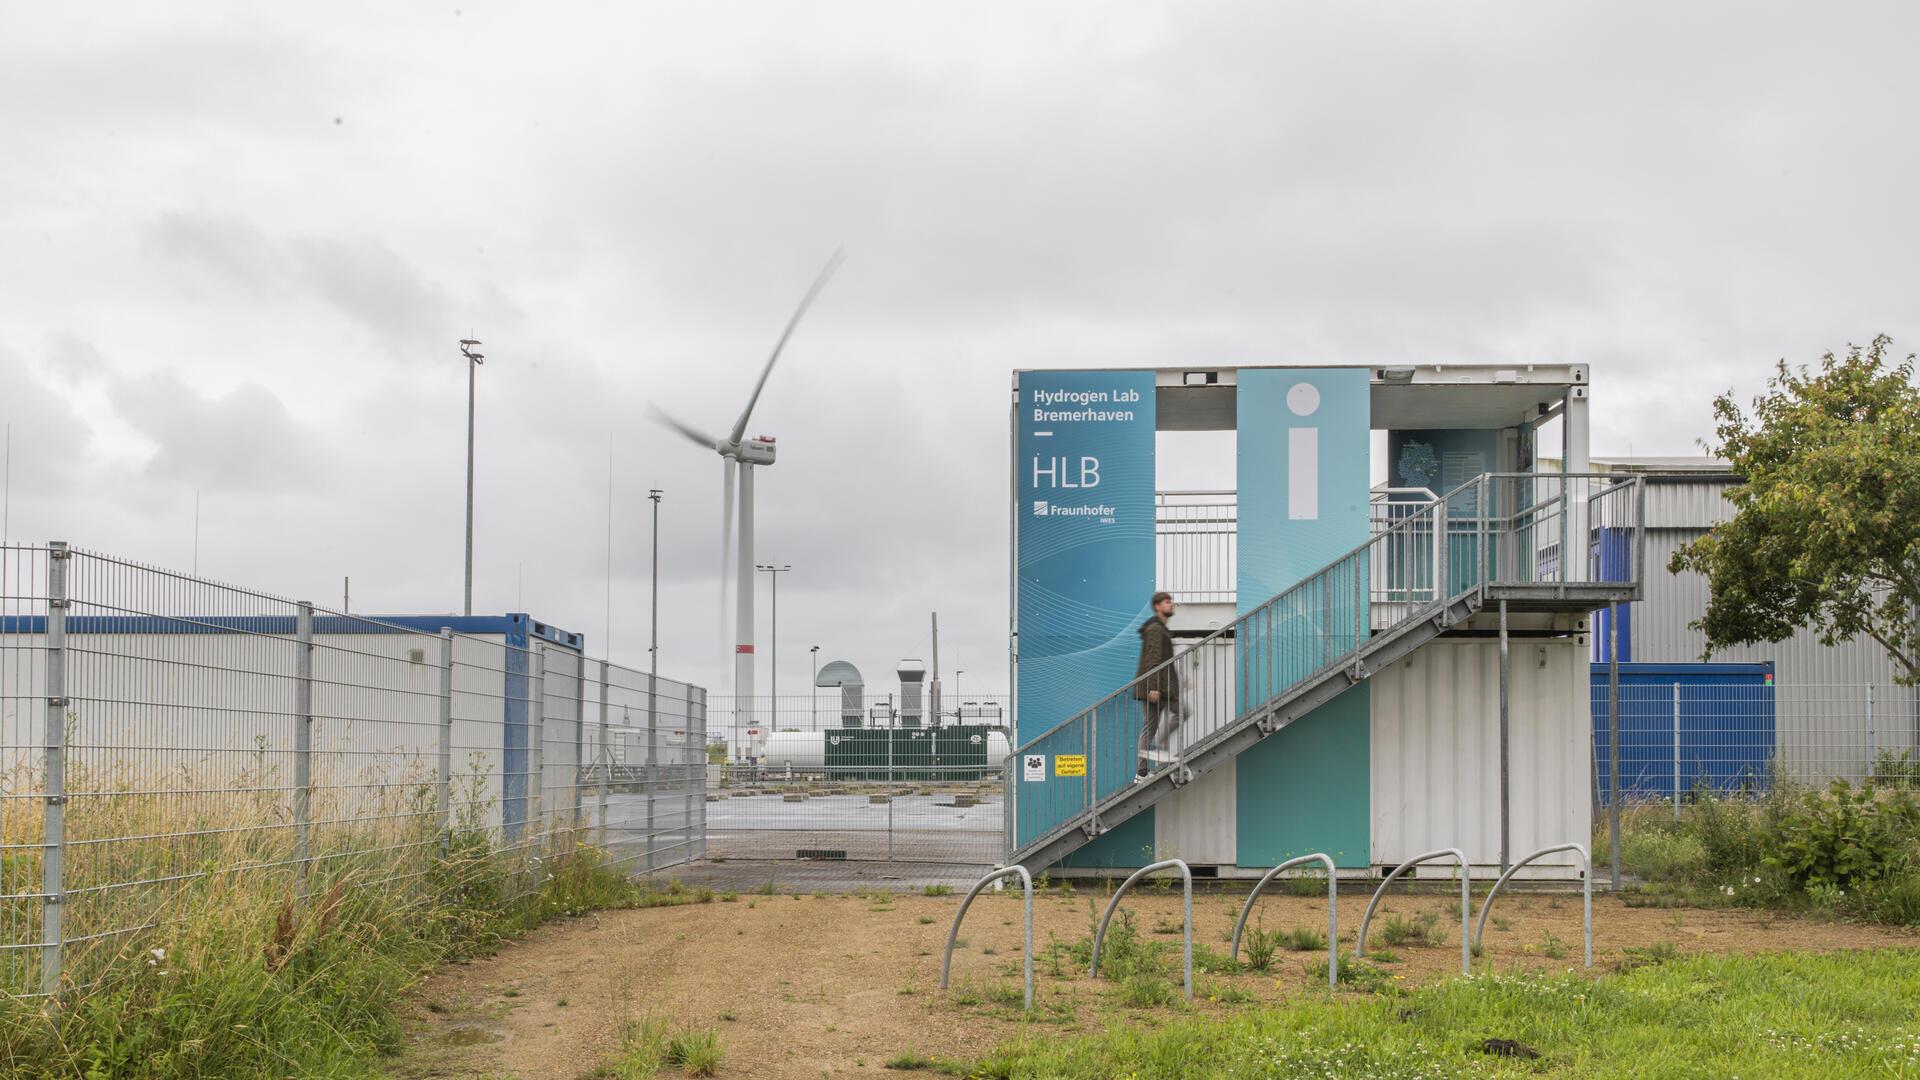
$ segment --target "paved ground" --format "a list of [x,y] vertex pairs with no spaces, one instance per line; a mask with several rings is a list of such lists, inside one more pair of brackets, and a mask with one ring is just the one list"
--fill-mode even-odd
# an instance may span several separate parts
[[920,891],[929,885],[945,885],[959,892],[967,888],[991,867],[969,863],[856,861],[736,860],[705,860],[664,870],[655,875],[661,880],[677,879],[691,886],[707,886],[719,892],[753,893],[772,884],[776,892],[848,892],[854,890]]
[[705,804],[709,857],[729,859],[791,859],[803,852],[839,852],[846,860],[903,860],[990,865],[1000,859],[1003,842],[1003,804],[999,793],[946,792],[887,795],[882,788],[869,791],[827,795],[809,794],[801,801],[788,801],[788,793],[733,794]]

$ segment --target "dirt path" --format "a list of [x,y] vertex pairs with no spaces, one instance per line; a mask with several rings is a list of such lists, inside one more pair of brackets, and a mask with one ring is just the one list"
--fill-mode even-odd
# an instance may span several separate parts
[[[492,957],[443,970],[418,993],[408,1050],[392,1068],[396,1077],[574,1080],[604,1064],[615,1050],[620,1023],[640,1015],[718,1031],[727,1055],[721,1076],[783,1078],[884,1075],[882,1063],[903,1052],[966,1059],[1031,1026],[1046,1034],[1099,1028],[1113,1015],[1144,1023],[1178,1014],[1171,1008],[1131,1010],[1114,1001],[1114,983],[1090,979],[1068,958],[1056,967],[1045,958],[1050,940],[1068,946],[1091,933],[1087,895],[1036,899],[1036,1020],[985,997],[993,987],[1019,992],[1020,904],[1012,893],[982,898],[969,913],[953,968],[960,1000],[937,991],[941,949],[958,901],[954,897],[742,896],[731,902],[604,913],[546,927]],[[1920,944],[1910,932],[1725,910],[1629,908],[1604,896],[1595,900],[1596,968],[1621,962],[1623,950],[1670,944],[1683,952],[1815,951]],[[1558,970],[1580,965],[1580,897],[1517,896],[1500,899],[1475,970]],[[1382,911],[1405,916],[1435,912],[1444,937],[1440,945],[1392,947],[1399,960],[1378,966],[1411,984],[1458,972],[1458,909],[1436,895],[1391,900]],[[1326,954],[1281,952],[1266,975],[1195,975],[1201,992],[1239,986],[1261,1003],[1324,990],[1307,971]],[[1145,938],[1179,945],[1180,896],[1176,893],[1130,896],[1124,906]],[[1223,952],[1242,897],[1205,893],[1195,897],[1195,944]],[[1324,900],[1275,895],[1263,900],[1255,922],[1273,930],[1325,927]],[[1340,901],[1341,935],[1348,951],[1366,899],[1357,893]],[[1247,1008],[1201,1000],[1201,1011]],[[1377,914],[1369,950],[1383,949]]]

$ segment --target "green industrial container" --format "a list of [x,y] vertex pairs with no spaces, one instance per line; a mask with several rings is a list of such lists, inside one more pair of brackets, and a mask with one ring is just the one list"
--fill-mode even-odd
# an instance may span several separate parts
[[988,774],[987,759],[988,727],[984,725],[961,725],[936,729],[883,729],[865,728],[832,730],[826,733],[823,762],[831,775],[844,779],[885,781],[891,769],[895,781],[941,781],[982,779]]

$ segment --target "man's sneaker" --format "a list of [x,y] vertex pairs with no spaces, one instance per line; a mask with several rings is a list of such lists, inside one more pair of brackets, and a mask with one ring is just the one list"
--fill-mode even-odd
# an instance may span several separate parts
[[1143,784],[1149,780],[1150,774],[1146,772],[1138,772],[1133,780],[1133,784]]

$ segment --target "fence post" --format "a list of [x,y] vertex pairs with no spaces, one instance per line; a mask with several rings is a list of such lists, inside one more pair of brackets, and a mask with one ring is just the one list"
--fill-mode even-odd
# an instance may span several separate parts
[[1618,653],[1618,603],[1610,601],[1608,608],[1608,664],[1610,755],[1609,780],[1610,881],[1611,890],[1616,893],[1621,890],[1620,791],[1620,755]]
[[1681,806],[1681,684],[1676,682],[1672,684],[1673,748],[1673,808],[1674,820],[1676,824],[1680,821]]
[[692,844],[692,857],[704,858],[707,850],[706,810],[707,740],[708,708],[704,691],[698,704],[699,716],[697,735],[693,719],[695,706],[694,687],[685,683],[685,693],[687,726],[684,745],[692,760],[687,766],[698,770],[699,784],[687,783],[682,785],[687,806],[682,818],[683,825],[694,834],[688,838]]
[[895,729],[890,726],[887,733],[887,861],[891,862],[894,857],[894,756],[893,751],[895,735]]
[[584,699],[586,683],[586,656],[576,653],[575,668],[574,706],[573,726],[574,736],[573,756],[571,773],[573,794],[572,805],[572,821],[569,831],[568,844],[569,850],[577,843],[578,835],[583,823],[584,805],[584,788],[582,773],[585,764]]
[[1872,779],[1875,754],[1875,740],[1873,706],[1874,706],[1873,684],[1869,682],[1865,688],[1866,755],[1865,775],[1868,779]]
[[449,854],[453,825],[450,791],[451,783],[453,655],[454,642],[451,627],[442,627],[440,631],[440,664],[439,723],[436,775],[436,812],[443,831],[441,850],[443,855]]
[[533,840],[536,845],[546,842],[541,834],[544,824],[544,759],[545,711],[547,695],[545,653],[537,643],[532,650],[533,677],[530,686],[529,744],[529,773],[527,786],[528,822],[533,829]]
[[310,853],[311,731],[313,708],[313,604],[300,600],[297,607],[296,623],[293,794],[296,894],[305,896]]
[[646,836],[643,852],[643,864],[648,871],[654,870],[656,863],[655,854],[657,846],[656,831],[656,800],[658,779],[657,654],[653,652],[655,670],[648,673],[647,742],[647,755],[644,782],[646,790]]
[[614,759],[609,737],[609,661],[603,659],[600,663],[600,679],[598,756],[599,760],[598,815],[601,848],[608,848],[608,800]]
[[65,638],[66,615],[69,605],[67,573],[70,555],[66,542],[52,542],[48,552],[48,593],[45,640],[46,716],[44,774],[43,925],[41,969],[41,992],[52,996],[57,990],[62,972],[65,834],[64,829],[64,759],[66,728],[69,705],[66,675]]

